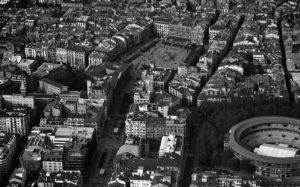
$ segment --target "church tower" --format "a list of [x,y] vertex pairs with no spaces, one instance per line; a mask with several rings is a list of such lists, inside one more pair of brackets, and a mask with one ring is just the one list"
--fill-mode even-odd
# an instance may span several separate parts
[[24,78],[21,82],[20,91],[23,96],[25,96],[27,94],[27,90],[25,85],[25,81]]

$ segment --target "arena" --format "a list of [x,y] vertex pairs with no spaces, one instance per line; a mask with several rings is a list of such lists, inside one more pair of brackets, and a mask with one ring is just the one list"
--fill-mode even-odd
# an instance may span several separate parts
[[268,177],[282,178],[300,176],[300,158],[299,154],[300,146],[300,120],[294,118],[282,117],[265,116],[263,117],[258,117],[249,119],[241,122],[234,126],[230,130],[229,145],[234,154],[237,158],[250,160],[255,166],[256,170],[256,174],[262,175]]

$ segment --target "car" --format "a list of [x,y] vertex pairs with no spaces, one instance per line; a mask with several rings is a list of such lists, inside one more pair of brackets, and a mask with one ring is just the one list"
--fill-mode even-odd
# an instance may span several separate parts
[[101,157],[99,162],[98,166],[100,169],[105,162],[106,156],[107,156],[107,152],[104,152]]

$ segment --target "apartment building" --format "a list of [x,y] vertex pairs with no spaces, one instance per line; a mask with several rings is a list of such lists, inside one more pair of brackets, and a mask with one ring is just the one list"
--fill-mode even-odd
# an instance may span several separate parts
[[39,177],[37,181],[37,185],[40,187],[44,187],[63,186],[82,187],[83,187],[83,178],[80,171],[62,171],[50,173],[43,171],[41,171]]
[[27,106],[28,107],[32,109],[36,108],[35,107],[35,103],[34,96],[26,96],[19,94],[14,94],[10,95],[2,95],[2,100],[6,108],[11,108],[15,105]]
[[12,166],[13,157],[15,156],[16,146],[16,139],[15,135],[11,135],[6,133],[1,132],[3,133],[0,133],[0,143],[1,141],[0,150],[0,173],[2,177],[7,177]]
[[5,121],[6,132],[11,133],[16,133],[22,135],[27,135],[29,131],[31,122],[31,112],[33,111],[26,107],[24,108],[16,108],[12,110],[7,110],[1,111],[1,120]]
[[79,69],[85,69],[87,66],[88,65],[87,60],[87,56],[86,51],[83,47],[77,46],[69,46],[67,49],[67,63],[69,63],[72,68]]
[[159,139],[165,135],[166,131],[166,121],[165,119],[161,117],[162,118],[147,118],[146,123],[146,138],[153,139]]
[[63,170],[63,148],[54,148],[54,149],[47,151],[44,152],[42,157],[43,161],[42,163],[43,167],[43,170],[51,173],[54,172],[58,172]]
[[154,33],[158,36],[163,38],[167,38],[169,35],[170,26],[169,26],[170,24],[168,20],[158,19],[154,21]]
[[47,94],[57,94],[57,95],[63,92],[67,92],[69,87],[65,85],[59,83],[55,81],[53,81],[47,78],[43,78],[45,79],[39,80],[39,87],[41,91],[43,91]]
[[177,118],[167,118],[166,121],[166,134],[168,135],[172,134],[176,136],[185,136],[186,124],[186,119],[184,118],[179,118],[175,117]]

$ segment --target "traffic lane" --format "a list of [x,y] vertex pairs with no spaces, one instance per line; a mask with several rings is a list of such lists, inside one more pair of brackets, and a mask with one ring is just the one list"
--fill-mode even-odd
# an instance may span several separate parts
[[103,154],[105,146],[103,146],[108,144],[107,137],[102,137],[98,139],[97,143],[96,152],[95,156],[93,157],[91,163],[89,167],[89,174],[90,174],[88,178],[85,182],[85,184],[90,184],[94,182],[94,178],[97,176],[98,176],[99,169],[98,167],[100,160],[102,154]]
[[[107,133],[102,133],[101,137],[97,139],[97,156],[93,157],[92,164],[90,168],[89,167],[90,173],[90,175],[88,179],[85,184],[98,183],[98,184],[105,183],[107,182],[110,175],[113,170],[113,161],[115,157],[116,153],[121,145],[124,137],[124,132],[120,132],[120,134],[116,136],[113,132],[113,129],[120,126],[121,123],[124,123],[124,120],[121,120],[117,118],[112,118],[104,127],[103,131]],[[99,176],[99,172],[100,168],[98,167],[100,162],[101,156],[105,151],[110,153],[113,149],[115,153],[112,155],[107,156],[104,163],[105,165],[105,169],[107,170],[105,178]],[[124,131],[124,128],[120,128],[121,131]]]
[[100,141],[98,145],[99,148],[101,148],[101,153],[98,158],[94,165],[98,166],[101,158],[100,158],[104,151],[105,153],[105,150],[108,154],[108,155],[105,159],[104,163],[103,164],[103,168],[106,169],[106,173],[104,177],[99,176],[99,172],[100,168],[98,167],[94,168],[93,171],[94,169],[93,173],[90,178],[92,178],[90,182],[90,183],[94,183],[95,182],[100,184],[101,183],[107,183],[109,178],[110,178],[111,174],[113,171],[113,161],[119,148],[121,144],[121,137],[120,139],[119,135],[114,135],[111,133],[106,133],[106,137],[101,138]]

